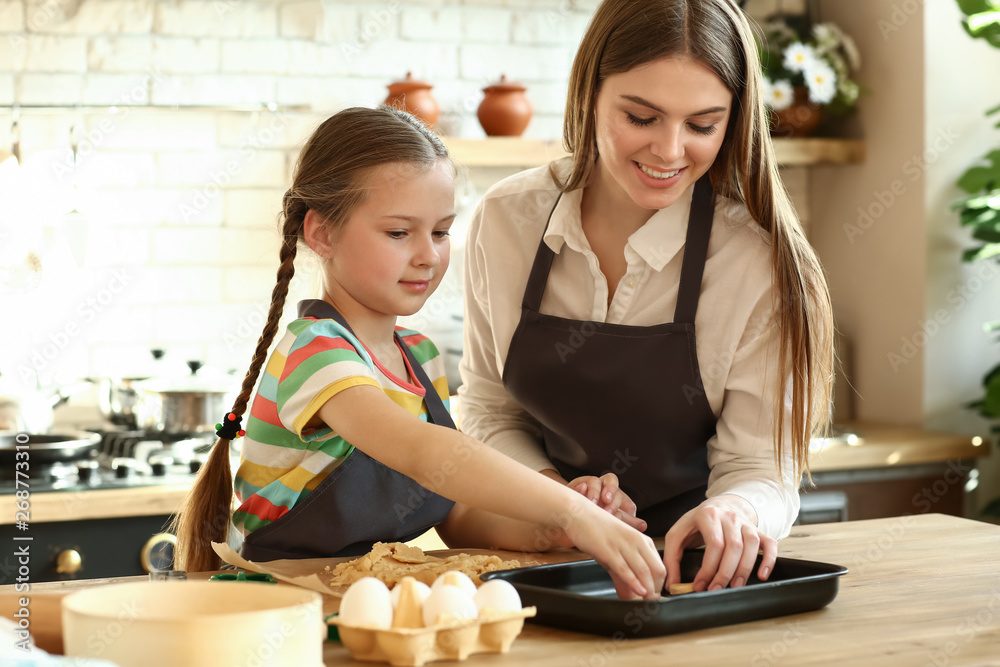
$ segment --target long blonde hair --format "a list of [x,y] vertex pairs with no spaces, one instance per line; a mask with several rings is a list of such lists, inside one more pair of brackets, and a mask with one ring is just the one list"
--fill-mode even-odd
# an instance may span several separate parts
[[[268,316],[232,412],[238,418],[245,413],[252,391],[276,333],[294,270],[294,263],[307,211],[314,210],[331,229],[343,224],[354,209],[367,198],[369,178],[375,168],[392,163],[404,163],[428,169],[440,160],[449,160],[447,150],[439,138],[420,121],[406,112],[384,106],[376,109],[360,108],[345,109],[323,122],[308,140],[300,153],[291,186],[283,198],[282,237],[276,283],[272,293]],[[211,541],[226,543],[231,520],[233,489],[229,455],[231,440],[221,437],[215,444],[173,524],[178,538],[176,567],[190,571],[216,570],[221,563],[210,546]]]
[[[572,169],[563,182],[552,172],[564,193],[586,186],[597,161],[594,105],[603,79],[643,64],[671,56],[686,56],[707,65],[733,94],[732,110],[722,146],[708,173],[717,193],[745,204],[754,221],[769,234],[780,354],[774,385],[774,444],[779,471],[783,460],[790,453],[796,476],[808,471],[809,438],[827,429],[833,376],[833,318],[827,282],[819,260],[804,235],[797,214],[780,179],[769,130],[769,117],[764,107],[761,68],[753,32],[741,9],[732,0],[604,0],[591,20],[572,67],[564,123],[564,145],[572,155]],[[791,384],[791,425],[785,420],[785,396]],[[790,426],[791,442],[787,446],[782,434]]]

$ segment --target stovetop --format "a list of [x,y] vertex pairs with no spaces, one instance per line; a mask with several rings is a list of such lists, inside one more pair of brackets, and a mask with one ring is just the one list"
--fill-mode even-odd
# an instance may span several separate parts
[[[90,429],[101,434],[101,441],[90,455],[74,461],[50,463],[44,466],[32,461],[27,483],[32,493],[65,491],[74,492],[166,485],[191,484],[217,437],[212,433],[155,433],[139,431],[104,430]],[[9,494],[25,486],[17,486],[14,479],[0,479],[0,495]]]

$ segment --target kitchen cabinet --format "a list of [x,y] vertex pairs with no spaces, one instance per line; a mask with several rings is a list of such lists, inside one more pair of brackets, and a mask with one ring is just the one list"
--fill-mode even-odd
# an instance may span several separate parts
[[[505,167],[526,168],[538,166],[566,155],[561,140],[541,140],[512,137],[491,137],[484,139],[471,139],[452,137],[441,137],[453,158],[459,165],[467,167]],[[859,140],[820,138],[775,138],[774,143],[776,156],[780,166],[804,166],[816,164],[849,164],[863,161],[865,153],[865,143]]]
[[846,430],[859,436],[858,445],[840,444],[811,453],[810,462],[814,486],[808,486],[805,480],[801,492],[804,508],[809,505],[812,497],[837,494],[844,498],[846,505],[843,518],[850,520],[870,519],[928,512],[935,512],[959,516],[968,514],[966,486],[976,477],[975,460],[989,454],[989,444],[984,438],[918,428],[871,423],[857,423],[844,426]]
[[[9,544],[19,544],[14,540],[30,537],[29,578],[31,582],[98,578],[171,568],[175,539],[168,531],[172,516],[180,506],[189,489],[187,484],[166,485],[113,489],[96,488],[88,490],[32,493],[30,497],[30,520],[27,530],[16,530],[14,512],[0,514],[0,538]],[[13,583],[19,569],[0,556],[0,584]],[[14,508],[14,495],[0,495],[0,504]]]

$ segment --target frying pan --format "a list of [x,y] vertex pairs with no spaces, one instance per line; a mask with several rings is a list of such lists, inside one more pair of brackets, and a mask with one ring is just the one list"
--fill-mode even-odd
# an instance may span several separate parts
[[[90,457],[95,451],[102,437],[97,433],[78,431],[50,434],[30,434],[13,431],[0,431],[0,471],[13,478],[16,461],[28,462],[28,472],[38,464],[47,464],[76,461]],[[27,456],[17,456],[18,452],[27,452]]]

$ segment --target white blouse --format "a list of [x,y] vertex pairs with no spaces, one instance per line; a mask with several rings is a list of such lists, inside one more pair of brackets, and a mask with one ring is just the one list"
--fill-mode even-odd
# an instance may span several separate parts
[[[798,512],[799,500],[791,456],[782,461],[783,476],[777,473],[773,442],[773,390],[779,336],[773,318],[769,236],[753,221],[744,205],[718,196],[695,323],[698,361],[708,401],[718,420],[716,434],[706,443],[710,473],[707,496],[732,493],[745,499],[756,509],[759,529],[776,539],[786,536]],[[545,457],[539,424],[506,391],[501,380],[510,341],[520,318],[522,298],[536,249],[559,191],[545,166],[517,174],[491,187],[478,207],[472,221],[465,252],[465,318],[461,397],[462,431],[536,470],[556,467]],[[608,285],[580,224],[582,188],[562,195],[543,239],[555,254],[540,311],[558,317],[646,327],[673,320],[693,187],[674,204],[657,212],[630,237],[624,251],[628,267],[608,305]],[[569,170],[569,157],[556,163],[561,174]],[[608,406],[627,418],[629,406]],[[789,403],[786,399],[786,425],[790,420]]]

